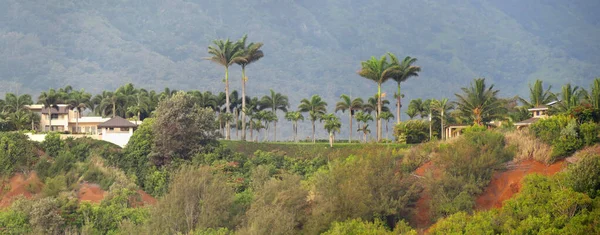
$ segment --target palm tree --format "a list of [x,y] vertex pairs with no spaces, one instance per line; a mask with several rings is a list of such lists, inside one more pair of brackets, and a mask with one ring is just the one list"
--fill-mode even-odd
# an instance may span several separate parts
[[240,107],[241,109],[242,100],[239,96],[239,94],[237,90],[235,90],[231,92],[230,97],[230,104],[229,109],[232,111],[234,119],[235,119],[234,122],[236,126],[236,138],[239,137],[239,129],[237,125],[239,120],[240,112],[241,114]]
[[[246,106],[246,97],[245,86],[248,79],[245,70],[246,66],[261,59],[265,55],[261,49],[264,43],[251,43],[247,45],[246,44],[247,35],[244,35],[238,43],[240,48],[243,52],[240,60],[235,62],[242,67],[242,111]],[[242,112],[242,135],[241,137],[242,141],[246,141],[246,121],[245,114],[246,113]]]
[[411,120],[416,116],[420,113],[419,112],[417,109],[413,108],[410,108],[410,106],[406,112],[405,112],[409,117]]
[[173,89],[172,91],[170,88],[166,87],[159,95],[158,93],[158,101],[160,101],[171,98],[171,97],[177,93],[177,90]]
[[258,120],[262,121],[264,122],[265,130],[265,134],[264,141],[266,141],[268,140],[268,136],[269,124],[277,120],[277,117],[273,111],[262,110],[256,114]]
[[449,110],[453,109],[453,105],[449,102],[447,98],[444,98],[440,100],[433,100],[432,104],[434,109],[438,111],[440,114],[441,130],[441,134],[440,136],[443,141],[445,137],[444,135],[445,131],[444,130],[444,122],[445,116],[444,116]]
[[58,103],[62,102],[64,97],[64,93],[58,92],[57,93],[54,89],[50,89],[50,90],[46,92],[42,92],[38,98],[38,103],[43,105],[48,111],[48,115],[49,125],[50,131],[52,131],[52,109],[54,108],[58,109]]
[[426,110],[425,112],[423,100],[419,98],[420,99],[414,99],[410,101],[409,106],[408,108],[414,110],[414,112],[422,118],[423,118],[428,115],[427,114]]
[[321,117],[322,118],[320,119],[325,121],[324,126],[329,135],[330,148],[331,147],[333,147],[333,143],[335,140],[335,134],[336,130],[339,134],[340,131],[341,125],[340,119],[333,113],[329,113],[331,114],[326,114]]
[[310,100],[306,99],[302,99],[298,108],[300,112],[308,112],[312,125],[312,131],[313,143],[315,143],[315,121],[319,120],[320,117],[326,113],[326,109],[327,103],[324,101],[322,99],[319,95],[313,95]]
[[17,112],[23,110],[27,110],[24,106],[33,104],[32,98],[31,96],[27,94],[21,95],[16,95],[12,93],[6,93],[5,96],[4,105],[2,109],[5,112],[12,113]]
[[423,102],[423,109],[425,113],[426,111],[429,121],[429,139],[431,142],[432,138],[432,123],[434,107],[433,108],[432,101],[434,100],[428,99],[427,100]]
[[335,112],[340,111],[344,112],[348,109],[349,119],[349,143],[353,142],[352,141],[353,123],[353,118],[355,111],[360,110],[362,109],[363,105],[363,100],[360,98],[351,99],[348,95],[342,94],[340,97],[341,101],[337,102],[336,105]]
[[122,110],[127,99],[122,93],[118,92],[103,91],[102,94],[98,95],[94,97],[94,103],[97,103],[98,105],[95,111],[98,115],[106,116],[110,115],[113,117],[117,116],[118,110]]
[[559,112],[565,112],[574,107],[579,105],[581,100],[584,96],[584,93],[578,86],[572,87],[570,83],[567,84],[562,86],[561,93],[560,92],[561,99],[560,103],[559,101],[556,108]]
[[[242,60],[242,56],[244,55],[244,51],[239,43],[234,43],[228,39],[226,40],[214,40],[213,42],[214,46],[212,45],[208,47],[208,53],[212,56],[206,59],[221,65],[225,68],[225,76],[224,80],[225,84],[226,104],[225,102],[226,113],[230,113],[229,106],[229,66]],[[230,129],[228,121],[226,124],[226,132],[225,136],[228,141],[230,138]]]
[[462,119],[473,121],[474,124],[481,125],[493,119],[502,117],[506,111],[505,106],[501,100],[496,97],[499,90],[493,90],[493,85],[487,87],[485,83],[485,78],[479,78],[474,80],[474,81],[469,88],[465,87],[461,88],[464,94],[455,94],[458,100],[456,103]]
[[596,78],[593,82],[590,87],[590,91],[584,91],[584,95],[587,102],[592,105],[592,107],[596,109],[600,109],[600,78]]
[[91,94],[86,92],[82,89],[81,90],[70,93],[67,101],[66,101],[69,106],[69,108],[73,110],[73,109],[77,111],[75,132],[78,133],[80,132],[78,124],[79,119],[81,116],[81,112],[82,112],[90,106],[91,100]]
[[132,105],[127,108],[127,111],[136,117],[136,123],[135,123],[137,126],[137,121],[141,121],[141,113],[144,112],[149,113],[151,109],[151,100],[147,93],[145,92],[141,92],[141,91],[134,95],[133,100],[134,101]]
[[[367,134],[371,133],[370,132],[370,130],[368,128],[368,124],[366,124],[370,121],[373,121],[373,117],[369,114],[365,112],[361,111],[360,111],[355,114],[357,122],[359,122],[359,126],[357,131],[362,131],[364,136],[364,141],[366,144],[367,140]],[[362,126],[361,128],[360,123],[361,122],[365,123]]]
[[287,108],[289,107],[288,97],[279,93],[277,93],[272,89],[270,89],[270,96],[263,96],[260,101],[260,109],[262,110],[270,108],[274,115],[275,115],[274,126],[274,141],[277,141],[277,123],[278,119],[277,115],[277,111],[280,110],[284,112],[287,112]]
[[409,56],[406,57],[400,62],[396,56],[391,53],[387,53],[389,54],[391,63],[399,66],[400,72],[395,74],[396,75],[391,78],[397,82],[397,92],[394,97],[398,100],[396,104],[397,108],[396,112],[397,124],[399,124],[401,120],[401,114],[400,110],[402,106],[401,101],[402,94],[401,93],[401,83],[405,81],[411,77],[417,77],[422,69],[418,66],[413,65],[417,60],[417,58],[413,58]]
[[382,100],[381,85],[398,74],[400,69],[398,65],[391,64],[387,62],[387,58],[384,54],[380,59],[373,57],[369,60],[361,62],[361,69],[357,72],[360,76],[373,81],[377,83],[378,88],[377,97],[377,118],[376,116],[377,124],[377,141],[381,141],[381,121],[379,115],[382,111]]
[[254,131],[253,125],[255,124],[254,120],[255,118],[254,114],[258,112],[259,101],[257,97],[253,97],[252,99],[249,99],[248,105],[241,111],[246,115],[250,117],[249,121],[250,127],[250,140],[253,140],[253,129]]
[[304,117],[301,112],[297,111],[288,111],[290,112],[286,112],[285,117],[287,120],[292,122],[293,126],[294,138],[294,142],[297,142],[298,123],[299,120],[304,121]]
[[528,101],[524,99],[520,98],[519,99],[524,105],[527,108],[532,108],[541,106],[551,102],[555,100],[555,95],[550,92],[551,87],[553,86],[549,86],[547,90],[543,90],[543,82],[540,80],[536,80],[533,86],[532,87],[530,83],[529,85],[530,95],[530,100]]
[[389,120],[393,119],[394,117],[394,116],[391,112],[387,111],[386,112],[382,112],[380,116],[382,120],[385,120],[386,138],[387,140],[389,137],[389,130],[388,126]]

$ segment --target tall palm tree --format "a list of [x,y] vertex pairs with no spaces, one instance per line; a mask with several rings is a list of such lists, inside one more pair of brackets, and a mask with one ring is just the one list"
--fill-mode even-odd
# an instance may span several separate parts
[[170,88],[166,87],[159,95],[158,93],[158,100],[161,101],[165,99],[169,99],[170,98],[177,93],[177,90],[173,89],[172,91]]
[[[246,66],[261,59],[265,55],[261,49],[264,43],[251,43],[247,45],[246,44],[247,35],[244,35],[238,42],[240,48],[243,52],[240,59],[236,63],[241,66],[242,70],[242,110],[244,110],[246,106],[246,94],[245,89],[248,78],[246,75]],[[245,114],[246,113],[242,112],[242,135],[241,137],[242,141],[246,141],[246,119]]]
[[415,111],[417,115],[421,116],[421,118],[425,118],[423,117],[427,116],[427,112],[424,109],[424,107],[423,100],[419,98],[420,99],[414,99],[410,101],[409,106],[409,110],[411,109]]
[[[244,51],[240,44],[229,40],[230,39],[224,40],[214,40],[212,45],[208,46],[208,53],[212,56],[206,59],[225,67],[225,79],[224,77],[225,87],[226,100],[225,109],[226,113],[230,113],[229,106],[229,67],[236,62],[241,61]],[[226,131],[225,136],[228,141],[230,138],[230,128],[229,123],[226,123]]]
[[321,120],[325,121],[324,126],[325,130],[327,131],[329,135],[329,139],[330,147],[333,147],[333,143],[335,140],[335,132],[340,132],[341,124],[340,119],[333,113],[329,113],[331,114],[326,114],[321,117]]
[[38,103],[43,105],[48,111],[48,115],[49,125],[50,131],[52,131],[52,109],[54,108],[58,109],[58,103],[62,102],[64,99],[65,94],[61,92],[57,92],[53,89],[48,90],[50,91],[43,91],[38,98]]
[[378,59],[372,56],[370,60],[361,62],[361,68],[357,73],[362,77],[371,80],[377,83],[378,90],[377,95],[378,96],[377,103],[377,114],[376,118],[377,122],[377,141],[380,141],[382,136],[381,133],[382,128],[381,125],[381,121],[379,115],[382,111],[382,100],[381,85],[398,74],[400,69],[398,65],[391,64],[387,61],[387,57],[385,55]]
[[570,83],[567,84],[562,86],[560,95],[561,99],[561,101],[557,103],[556,107],[557,111],[561,112],[565,112],[574,107],[580,104],[581,99],[583,98],[584,94],[580,89],[578,86],[572,87]]
[[118,110],[123,110],[124,104],[127,99],[122,93],[117,92],[103,91],[102,93],[94,97],[94,103],[99,104],[95,110],[96,113],[103,116],[110,116],[114,117],[118,115]]
[[342,94],[340,97],[341,101],[337,102],[336,105],[335,112],[340,111],[344,112],[348,109],[349,119],[349,143],[353,142],[352,141],[353,123],[353,118],[355,111],[361,110],[363,106],[363,100],[360,98],[351,99],[349,95]]
[[417,60],[417,58],[413,58],[409,56],[405,57],[402,61],[399,61],[397,57],[393,53],[388,53],[391,63],[399,66],[400,72],[395,74],[392,79],[397,82],[397,93],[394,95],[397,100],[396,107],[397,105],[396,116],[398,125],[401,120],[401,114],[400,110],[402,106],[401,101],[402,94],[401,91],[401,83],[407,80],[411,77],[417,77],[421,71],[421,67],[413,65]]
[[462,87],[463,94],[455,94],[458,100],[456,104],[462,119],[472,121],[474,124],[481,125],[493,119],[502,117],[507,112],[503,101],[497,98],[498,90],[493,90],[493,85],[487,87],[485,83],[485,78],[479,78],[474,80],[470,87]]
[[252,126],[255,124],[255,119],[256,119],[255,115],[259,110],[259,99],[256,97],[251,98],[253,99],[248,99],[249,101],[246,107],[242,110],[244,114],[248,116],[249,117],[250,131],[250,140],[253,140],[253,131],[256,129]]
[[429,120],[429,139],[431,142],[433,133],[432,131],[433,113],[434,109],[433,104],[432,106],[433,101],[432,99],[428,99],[423,102],[423,109],[427,114],[427,116]]
[[320,117],[326,113],[326,109],[327,103],[324,101],[322,99],[319,95],[313,95],[310,100],[306,99],[302,99],[298,108],[300,112],[308,112],[312,125],[312,135],[313,143],[315,143],[315,121],[319,120]]
[[274,125],[274,141],[277,141],[277,124],[278,120],[277,115],[277,111],[280,110],[284,112],[287,112],[287,107],[288,109],[289,105],[288,97],[280,93],[276,93],[273,89],[270,89],[270,96],[263,96],[260,101],[260,109],[262,110],[267,109],[271,109],[271,110],[275,116]]
[[75,132],[80,132],[78,124],[79,119],[81,116],[81,112],[82,112],[90,106],[91,100],[91,94],[86,92],[82,89],[81,90],[70,93],[66,101],[69,106],[69,108],[73,110],[73,109],[77,111],[76,120],[76,125]]
[[292,122],[294,135],[294,142],[297,142],[298,123],[298,121],[304,121],[304,117],[301,112],[297,111],[288,111],[290,112],[286,112],[285,117],[287,120]]
[[229,96],[230,98],[230,104],[229,109],[232,111],[234,119],[235,119],[234,122],[236,126],[236,138],[239,137],[239,129],[237,125],[239,120],[240,112],[241,114],[240,107],[241,109],[242,100],[239,96],[239,94],[237,90],[233,90]]
[[133,102],[127,109],[127,111],[136,117],[136,123],[135,123],[137,126],[137,122],[141,120],[141,113],[144,112],[149,113],[151,109],[151,99],[148,94],[148,93],[140,91],[135,94],[133,98]]
[[523,103],[526,108],[532,108],[541,106],[551,102],[555,100],[556,99],[555,95],[550,92],[551,87],[553,86],[549,86],[545,91],[543,88],[543,82],[540,80],[536,80],[533,86],[529,84],[530,95],[530,99],[528,100],[522,99],[524,98],[519,98],[519,100]]
[[584,91],[585,101],[592,105],[592,107],[596,109],[600,109],[600,78],[596,78],[590,86],[590,91]]
[[385,120],[386,138],[387,140],[389,137],[389,127],[388,129],[389,120],[393,119],[394,117],[394,116],[391,112],[387,111],[386,112],[382,112],[380,116],[382,120]]
[[444,134],[445,133],[444,128],[445,113],[454,108],[451,102],[449,102],[447,98],[442,98],[444,99],[437,100],[433,100],[432,104],[434,109],[438,111],[440,115],[441,129],[441,134],[440,136],[443,141],[445,137]]

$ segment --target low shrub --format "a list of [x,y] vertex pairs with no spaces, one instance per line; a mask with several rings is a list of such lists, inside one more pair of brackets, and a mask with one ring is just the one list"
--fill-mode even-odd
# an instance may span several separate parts
[[58,156],[59,152],[63,151],[65,146],[64,141],[62,141],[59,133],[55,132],[51,132],[45,135],[44,141],[40,144],[48,156],[53,157],[54,157]]
[[598,142],[598,136],[600,132],[600,125],[596,123],[592,122],[588,122],[581,124],[579,128],[581,134],[583,138],[584,145],[586,146],[590,146]]
[[523,131],[516,130],[505,134],[506,142],[508,146],[512,146],[516,151],[515,156],[515,160],[521,161],[530,159],[545,163],[546,164],[551,164],[553,159],[551,156],[552,151],[552,147],[549,145],[536,138],[527,132]]

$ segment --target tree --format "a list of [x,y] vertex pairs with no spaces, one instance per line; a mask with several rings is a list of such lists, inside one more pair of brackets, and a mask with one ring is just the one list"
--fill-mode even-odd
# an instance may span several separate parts
[[268,140],[268,136],[269,124],[277,120],[277,117],[273,111],[267,110],[260,110],[255,116],[256,119],[260,121],[264,122],[265,132],[265,136],[264,141],[266,141]]
[[127,112],[136,117],[136,123],[137,125],[137,121],[141,120],[141,114],[144,113],[149,113],[152,109],[152,103],[151,99],[148,94],[144,89],[144,91],[140,90],[135,94],[133,96],[133,103],[127,108]]
[[254,120],[255,120],[254,114],[258,112],[259,100],[257,97],[253,97],[252,99],[249,99],[249,101],[248,105],[244,108],[243,108],[242,112],[250,117],[249,121],[250,127],[250,139],[252,142],[253,138],[253,133],[254,129],[253,125],[255,124]]
[[382,111],[382,100],[381,85],[398,74],[400,69],[398,65],[389,64],[385,55],[378,59],[372,56],[370,60],[361,62],[361,69],[357,72],[362,77],[371,80],[377,83],[378,90],[377,95],[377,114],[376,118],[377,124],[377,141],[381,141],[381,121],[379,116]]
[[428,115],[424,108],[423,100],[419,98],[420,99],[414,99],[410,101],[409,105],[409,109],[412,109],[417,114],[414,116],[419,115],[423,118]]
[[315,143],[316,142],[315,137],[315,121],[319,120],[321,116],[325,114],[326,113],[326,109],[327,103],[324,101],[322,99],[319,95],[313,95],[310,100],[306,99],[302,99],[298,108],[300,112],[308,112],[312,125],[312,135],[313,143]]
[[287,112],[287,108],[289,107],[288,97],[279,93],[276,93],[274,90],[270,89],[270,96],[263,96],[260,101],[260,109],[262,110],[270,108],[274,115],[275,115],[274,126],[274,141],[277,141],[277,123],[278,119],[277,115],[277,111],[280,110],[284,112]]
[[297,142],[298,122],[299,120],[304,121],[304,117],[301,112],[297,111],[288,111],[290,112],[286,112],[285,117],[287,120],[293,122],[294,142]]
[[[365,112],[361,111],[360,111],[355,114],[357,122],[359,122],[359,126],[357,130],[357,131],[361,131],[363,132],[364,140],[365,144],[367,141],[367,135],[371,132],[369,128],[367,123],[370,121],[373,121],[373,117],[369,114]],[[362,122],[364,123],[361,128],[360,122]]]
[[123,109],[125,105],[127,98],[123,93],[117,92],[103,91],[101,95],[96,95],[93,102],[98,104],[95,110],[96,113],[103,116],[107,116],[111,115],[113,117],[117,116],[119,111],[123,110],[122,113],[125,113]]
[[444,98],[440,100],[433,100],[432,104],[434,109],[438,111],[440,115],[441,129],[441,134],[440,136],[443,141],[444,139],[444,132],[445,134],[444,127],[444,122],[445,116],[444,116],[449,110],[453,109],[453,105],[449,102],[447,98]]
[[31,96],[27,94],[21,95],[16,95],[12,93],[6,93],[5,96],[4,104],[1,110],[6,113],[12,113],[20,111],[24,111],[27,110],[24,105],[29,105],[33,104],[32,98]]
[[417,77],[421,71],[421,67],[412,65],[417,61],[417,58],[413,58],[409,56],[405,57],[401,63],[396,56],[392,53],[388,53],[389,57],[390,55],[391,64],[396,65],[399,67],[400,72],[395,74],[392,79],[397,82],[398,87],[397,88],[397,92],[395,96],[397,100],[397,110],[396,112],[397,124],[399,124],[401,120],[401,114],[400,110],[402,106],[401,101],[402,94],[401,93],[401,82],[405,81],[411,77]]
[[429,120],[429,139],[431,142],[433,134],[432,129],[433,114],[434,108],[432,105],[432,99],[428,99],[424,102],[423,103],[423,109],[426,114],[427,112],[427,116]]
[[502,117],[505,113],[506,109],[501,100],[496,97],[499,90],[493,90],[493,85],[487,87],[485,83],[485,78],[479,78],[474,80],[474,83],[471,83],[471,87],[467,88],[465,87],[461,88],[464,94],[455,94],[458,100],[456,103],[462,119],[473,121],[474,124],[481,125],[493,119]]
[[584,94],[586,101],[587,102],[592,105],[592,107],[596,109],[600,109],[600,78],[596,78],[590,86],[590,91],[585,91]]
[[216,110],[217,104],[216,98],[210,91],[206,91],[203,93],[199,91],[195,90],[193,91],[188,91],[188,95],[189,94],[193,97],[194,103],[196,103],[199,107],[206,108],[211,108],[212,110]]
[[70,93],[67,101],[66,101],[69,106],[70,110],[71,109],[77,110],[76,123],[75,133],[76,132],[80,132],[80,130],[78,124],[79,119],[81,116],[81,112],[82,112],[90,106],[91,106],[91,94],[86,92],[82,89],[81,90]]
[[38,98],[38,103],[42,104],[48,111],[49,129],[49,131],[52,131],[52,110],[53,108],[58,109],[58,105],[56,105],[64,100],[64,94],[59,92],[57,92],[53,89],[48,90],[50,91],[43,91]]
[[572,108],[577,106],[579,105],[581,100],[584,96],[584,93],[580,89],[578,86],[572,87],[570,83],[567,84],[562,86],[560,96],[561,97],[560,102],[557,103],[556,108],[559,112],[566,112]]
[[215,143],[218,134],[214,124],[215,116],[212,110],[195,106],[192,97],[183,92],[178,92],[171,98],[161,101],[156,110],[156,115],[153,130],[155,137],[153,162],[158,166],[164,165],[174,158],[190,159],[192,151],[197,151],[204,146]]
[[389,120],[393,119],[394,117],[394,116],[391,112],[387,111],[389,112],[382,112],[381,115],[380,114],[382,120],[385,120],[386,124],[385,122],[386,135],[386,139],[389,138],[389,130],[388,126]]
[[[246,44],[247,35],[244,35],[238,43],[243,51],[240,60],[235,62],[242,67],[242,110],[246,108],[246,96],[245,87],[248,80],[245,69],[250,64],[255,62],[265,56],[261,48],[263,45],[263,43],[251,43],[247,45]],[[246,139],[246,119],[245,117],[246,113],[242,112],[242,134],[241,138],[244,142]]]
[[416,116],[418,115],[418,111],[416,109],[412,108],[409,107],[407,111],[405,112],[409,117],[411,120]]
[[335,132],[339,132],[341,127],[341,123],[339,119],[334,113],[329,113],[331,114],[326,114],[321,117],[321,120],[325,121],[324,126],[325,130],[328,132],[329,136],[330,147],[333,147],[333,143],[335,140]]
[[360,98],[351,99],[348,95],[342,94],[340,97],[341,101],[337,102],[336,105],[335,112],[340,111],[344,112],[348,109],[349,119],[349,143],[353,142],[352,141],[353,123],[353,117],[355,112],[362,109],[363,105],[363,100]]
[[555,95],[550,92],[551,87],[553,86],[549,86],[548,89],[544,90],[543,87],[543,82],[540,80],[536,80],[533,86],[529,83],[530,97],[529,101],[526,100],[522,98],[518,99],[524,104],[526,108],[532,108],[537,107],[548,104],[556,99]]
[[[224,80],[225,84],[225,91],[226,99],[225,103],[226,113],[230,113],[229,106],[229,66],[242,60],[242,56],[244,55],[244,50],[239,43],[235,43],[229,40],[230,39],[224,40],[214,40],[212,45],[208,46],[208,53],[212,56],[206,59],[225,67],[225,76]],[[230,138],[230,128],[229,123],[227,123],[225,136],[228,141]]]

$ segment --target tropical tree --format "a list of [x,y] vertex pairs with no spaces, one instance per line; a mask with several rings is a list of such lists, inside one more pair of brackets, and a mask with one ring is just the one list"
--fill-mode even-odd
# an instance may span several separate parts
[[[240,49],[244,52],[240,55],[240,59],[236,63],[241,66],[242,70],[242,110],[244,110],[246,106],[246,94],[245,90],[246,82],[248,81],[248,77],[246,75],[246,66],[257,61],[265,56],[261,48],[263,45],[263,43],[251,43],[247,45],[246,44],[247,35],[244,35],[238,43],[240,47]],[[246,141],[246,121],[245,114],[246,113],[242,112],[242,135],[241,137],[242,141]]]
[[590,91],[584,91],[585,101],[592,105],[592,107],[596,109],[600,109],[600,78],[596,78],[593,82],[590,87]]
[[294,138],[293,137],[294,142],[297,142],[298,123],[298,121],[304,121],[304,117],[301,112],[297,111],[288,111],[290,112],[286,112],[285,117],[288,121],[291,121],[293,126]]
[[549,86],[545,91],[543,88],[543,82],[540,80],[536,80],[533,86],[529,84],[530,95],[529,100],[526,100],[522,98],[518,99],[523,103],[526,108],[532,108],[541,106],[549,103],[555,100],[556,99],[555,95],[550,92],[551,87],[553,86]]
[[557,111],[561,112],[565,112],[574,107],[579,105],[581,100],[584,96],[584,93],[578,86],[572,87],[570,83],[567,84],[562,86],[560,94],[560,102],[558,102],[556,106],[555,105]]
[[419,98],[420,99],[414,99],[410,101],[409,106],[408,108],[414,110],[414,112],[422,118],[426,117],[428,114],[425,110],[423,100]]
[[168,99],[175,95],[178,91],[174,89],[172,91],[170,88],[166,87],[162,92],[157,95],[158,97],[158,101],[162,101],[163,100]]
[[349,120],[349,143],[353,142],[352,141],[353,123],[353,117],[355,112],[362,109],[363,105],[363,101],[362,98],[358,98],[352,99],[348,95],[342,94],[340,97],[341,101],[337,102],[336,105],[335,111],[342,111],[342,113],[348,110]]
[[[244,51],[240,44],[229,40],[230,39],[224,40],[214,40],[212,45],[208,46],[208,53],[212,56],[206,59],[225,67],[225,76],[224,80],[225,84],[226,104],[225,102],[226,113],[230,113],[229,106],[229,68],[232,64],[236,63],[241,60],[242,56],[244,55]],[[226,131],[225,136],[228,141],[230,138],[230,128],[229,121],[226,125]]]
[[242,112],[249,117],[250,131],[250,140],[253,140],[253,131],[256,129],[252,127],[255,123],[255,119],[254,114],[258,112],[259,100],[256,96],[251,99],[249,99],[248,106],[247,104],[245,108],[243,108]]
[[391,64],[387,61],[387,57],[385,55],[378,59],[372,56],[370,60],[361,62],[361,68],[357,73],[362,77],[374,81],[377,85],[378,89],[377,94],[377,114],[376,118],[377,124],[377,141],[380,141],[382,136],[381,133],[382,128],[381,125],[381,121],[379,116],[382,111],[382,98],[381,85],[398,74],[400,69],[398,65]]
[[444,128],[445,112],[446,114],[449,110],[453,109],[453,103],[449,102],[447,98],[442,98],[444,99],[437,100],[433,100],[432,104],[434,109],[438,111],[440,115],[441,129],[441,134],[440,136],[443,141],[445,137],[444,134],[445,133]]
[[86,90],[82,89],[81,90],[72,92],[68,95],[66,102],[71,110],[75,110],[77,111],[75,132],[80,132],[80,130],[78,124],[79,118],[81,117],[81,113],[89,107],[91,106],[91,94],[84,91]]
[[482,125],[487,122],[496,118],[500,118],[506,113],[506,109],[501,100],[497,98],[498,90],[493,90],[493,85],[487,87],[485,83],[485,78],[479,78],[474,80],[470,87],[462,87],[463,94],[455,94],[458,100],[456,103],[458,109],[460,113],[460,118],[471,121],[475,124]]
[[[136,123],[137,125],[137,121],[141,120],[141,113],[144,112],[149,113],[152,108],[151,105],[151,100],[147,92],[141,91],[136,93],[133,97],[133,104],[131,105],[127,108],[127,112],[136,117]],[[191,99],[195,101],[193,96],[191,95]]]
[[284,112],[287,112],[287,108],[289,107],[288,97],[279,93],[277,93],[272,89],[270,89],[270,96],[263,96],[260,101],[260,109],[262,110],[267,109],[271,109],[271,110],[275,116],[275,120],[273,120],[274,124],[274,141],[277,141],[277,121],[278,123],[277,111],[280,110]]
[[[369,128],[367,123],[370,121],[373,121],[373,117],[369,114],[365,112],[361,111],[360,111],[355,114],[355,116],[358,123],[359,121],[359,126],[357,131],[362,131],[364,136],[364,141],[366,144],[367,140],[367,134],[371,133]],[[362,121],[363,125],[361,126],[360,124]]]
[[391,112],[387,111],[388,112],[382,112],[380,116],[382,120],[385,120],[386,138],[387,140],[389,137],[389,130],[388,125],[390,120],[394,118],[394,116]]
[[310,100],[306,99],[302,99],[299,106],[298,105],[298,110],[301,112],[308,112],[312,125],[312,135],[313,143],[315,143],[316,142],[315,137],[315,122],[320,119],[320,117],[326,113],[326,109],[327,103],[324,101],[322,99],[319,95],[313,95]]
[[52,109],[54,108],[58,109],[58,103],[63,102],[65,94],[61,92],[57,92],[53,89],[48,90],[50,91],[43,91],[38,98],[38,103],[43,105],[48,111],[48,115],[49,125],[50,131],[52,131]]
[[433,101],[432,99],[428,99],[423,102],[423,109],[426,114],[427,112],[427,116],[429,120],[429,139],[431,142],[433,133],[432,131],[433,113],[434,109],[433,104],[432,106]]
[[409,107],[407,111],[405,112],[409,117],[411,120],[419,114],[419,111],[415,110],[417,109],[411,108]]
[[405,57],[402,61],[399,61],[397,57],[391,53],[387,53],[390,57],[391,64],[398,65],[400,72],[395,74],[392,79],[397,82],[397,91],[395,95],[397,102],[396,104],[397,108],[396,112],[397,124],[399,124],[401,120],[401,114],[400,110],[402,106],[401,101],[402,94],[401,91],[401,83],[407,80],[411,77],[417,77],[422,69],[418,66],[413,65],[417,60],[417,58],[413,58],[409,56]]
[[331,114],[326,114],[321,117],[321,120],[324,121],[324,127],[326,131],[327,131],[329,135],[329,139],[330,147],[333,147],[333,143],[335,140],[335,132],[340,132],[341,124],[340,119],[333,113],[329,113]]
[[16,95],[12,93],[6,93],[5,96],[5,100],[1,103],[3,103],[2,108],[1,110],[6,113],[14,113],[20,111],[25,111],[27,110],[25,106],[33,104],[32,98],[31,96],[27,94],[21,95]]
[[98,104],[95,110],[96,113],[103,116],[110,116],[114,117],[118,115],[118,110],[123,110],[123,109],[128,98],[124,94],[117,92],[104,91],[99,95],[94,96],[94,103]]
[[229,108],[231,111],[235,120],[234,121],[234,122],[236,126],[236,138],[239,137],[239,129],[237,125],[239,120],[240,112],[241,114],[240,107],[241,109],[242,100],[239,96],[239,94],[237,90],[235,90],[231,92],[230,97],[230,104]]
[[264,123],[265,130],[265,134],[264,141],[267,141],[268,139],[268,135],[269,127],[271,122],[275,122],[277,119],[277,117],[273,111],[267,110],[261,110],[256,114],[256,118]]

